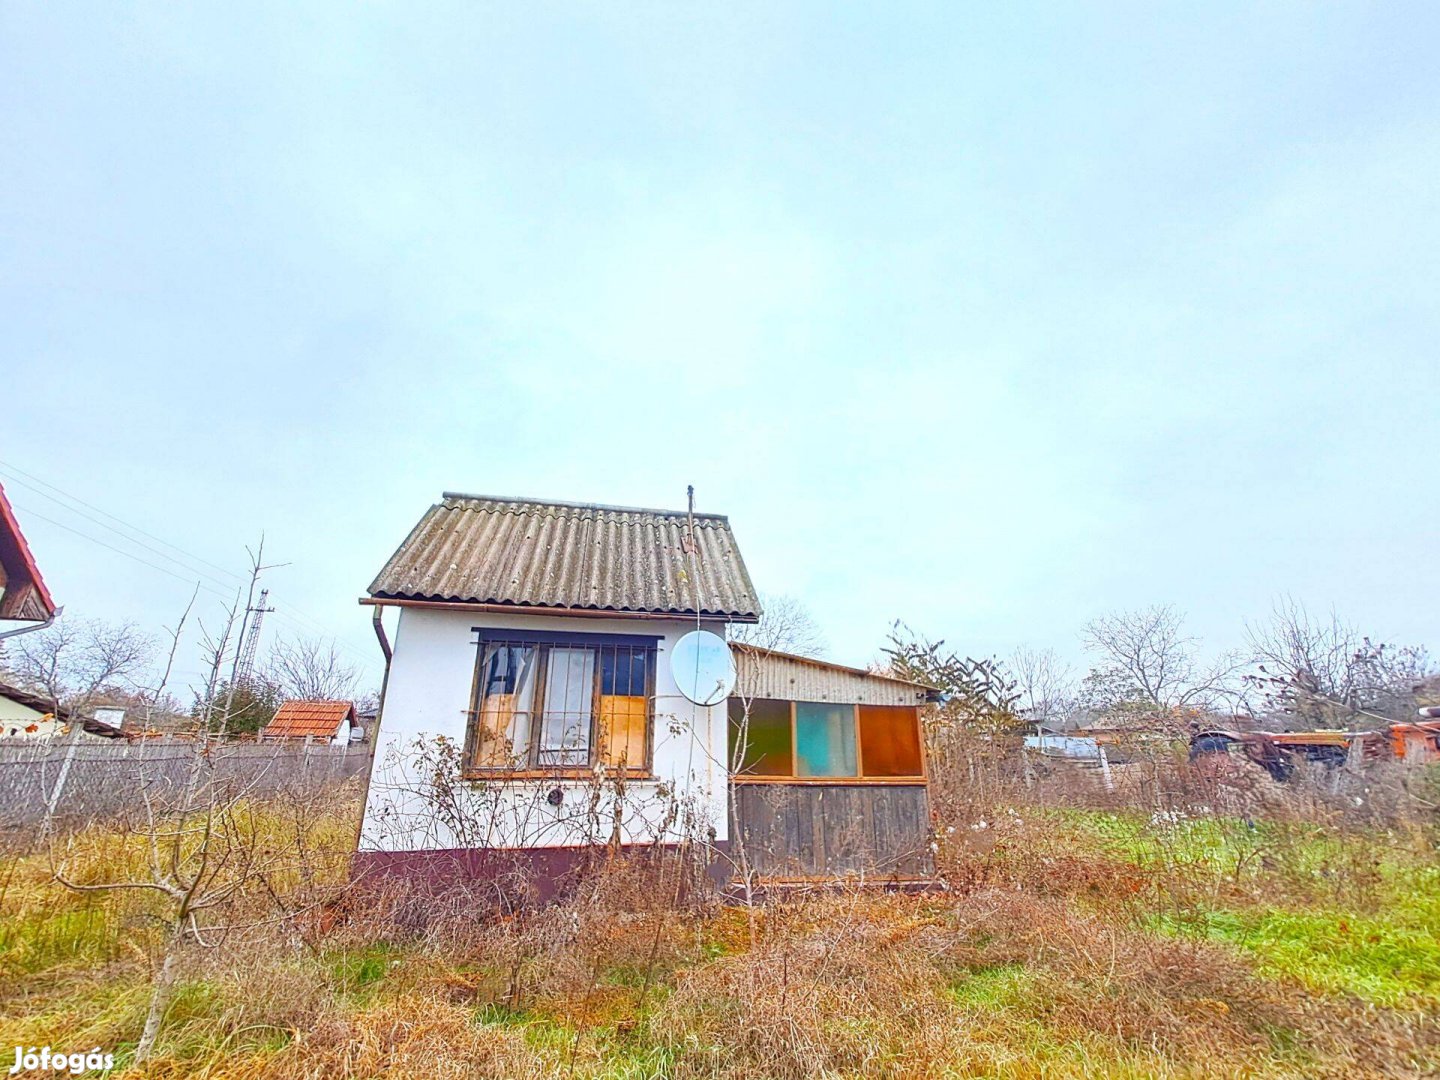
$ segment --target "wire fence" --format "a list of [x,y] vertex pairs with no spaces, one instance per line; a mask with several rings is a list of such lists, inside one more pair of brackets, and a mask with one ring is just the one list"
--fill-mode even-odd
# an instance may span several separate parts
[[160,738],[125,741],[78,737],[48,740],[0,739],[0,829],[15,830],[52,822],[72,822],[118,817],[144,810],[145,801],[162,806],[178,798],[193,773],[204,784],[260,796],[288,790],[314,790],[337,784],[368,769],[372,747],[364,744],[341,746],[296,741],[201,744],[192,739]]

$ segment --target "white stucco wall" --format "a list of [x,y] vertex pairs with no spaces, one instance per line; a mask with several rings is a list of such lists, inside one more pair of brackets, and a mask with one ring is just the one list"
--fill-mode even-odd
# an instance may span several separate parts
[[17,722],[28,723],[40,719],[45,713],[30,706],[0,695],[0,722]]
[[[402,607],[393,645],[394,651],[383,708],[374,737],[375,753],[360,846],[362,851],[445,850],[460,847],[540,847],[576,845],[610,837],[618,816],[622,844],[679,840],[687,830],[727,838],[726,704],[707,708],[694,705],[679,694],[670,671],[669,651],[682,635],[696,628],[695,620],[646,620],[517,615]],[[445,736],[463,749],[476,660],[475,627],[583,634],[658,635],[653,761],[654,780],[626,782],[623,799],[617,803],[613,786],[579,781],[494,781],[466,783],[455,798],[464,804],[454,816],[437,810],[432,785],[414,769],[416,741]],[[564,795],[560,807],[551,806],[545,799],[558,786]],[[721,624],[705,623],[703,628],[723,633]]]
[[[46,738],[53,736],[58,725],[54,719],[46,720],[42,719],[48,714],[27,705],[0,695],[0,736],[11,737]],[[35,732],[26,732],[26,727],[33,724],[38,728]]]

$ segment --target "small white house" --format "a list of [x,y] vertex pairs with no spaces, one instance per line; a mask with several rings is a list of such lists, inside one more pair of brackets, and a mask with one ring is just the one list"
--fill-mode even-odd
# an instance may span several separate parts
[[[707,707],[681,695],[669,659],[681,637],[698,629],[724,635],[726,624],[758,622],[761,607],[727,519],[721,515],[448,493],[428,510],[374,580],[366,597],[387,662],[357,864],[361,873],[394,870],[431,876],[489,872],[486,852],[528,853],[541,875],[561,875],[586,848],[698,841],[724,854],[737,827],[751,845],[749,864],[775,879],[872,871],[923,878],[928,870],[929,809],[919,716],[929,688],[812,659],[750,649],[736,651],[737,696]],[[393,647],[379,616],[386,607],[399,610]]]
[[[723,840],[726,834],[726,705],[698,706],[683,698],[669,670],[668,654],[680,637],[698,627],[722,633],[728,621],[756,622],[761,610],[727,520],[717,515],[450,494],[431,507],[379,574],[363,603],[400,610],[382,701],[360,848],[360,862],[421,867],[429,854],[444,859],[477,846],[477,830],[496,848],[572,850],[602,839],[626,845],[680,840],[688,831]],[[454,769],[465,811],[453,806],[455,785],[437,795],[428,783],[437,754]]]

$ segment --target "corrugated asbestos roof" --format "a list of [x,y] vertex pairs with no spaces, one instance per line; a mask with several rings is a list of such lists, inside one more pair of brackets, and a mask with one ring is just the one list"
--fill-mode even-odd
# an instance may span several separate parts
[[656,614],[699,615],[742,621],[757,621],[762,608],[725,516],[694,514],[695,550],[693,560],[682,545],[687,528],[686,512],[446,493],[422,518],[369,587],[372,598],[403,599]]
[[353,723],[353,704],[347,701],[307,701],[293,700],[282,703],[273,720],[261,732],[262,736],[270,738],[295,738],[308,737],[329,739],[335,736],[341,723],[349,716]]

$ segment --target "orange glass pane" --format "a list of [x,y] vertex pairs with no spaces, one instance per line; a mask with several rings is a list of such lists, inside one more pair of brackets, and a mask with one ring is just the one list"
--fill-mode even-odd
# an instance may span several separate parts
[[479,767],[490,768],[506,767],[512,764],[510,733],[514,717],[514,694],[492,694],[484,699],[479,716],[478,741],[475,764]]
[[859,710],[859,728],[863,775],[871,777],[918,777],[922,775],[922,766],[918,708],[902,706],[874,706],[860,705]]
[[601,760],[611,767],[624,766],[632,772],[644,768],[646,759],[647,699],[643,696],[622,696],[602,695],[600,699],[600,742]]

